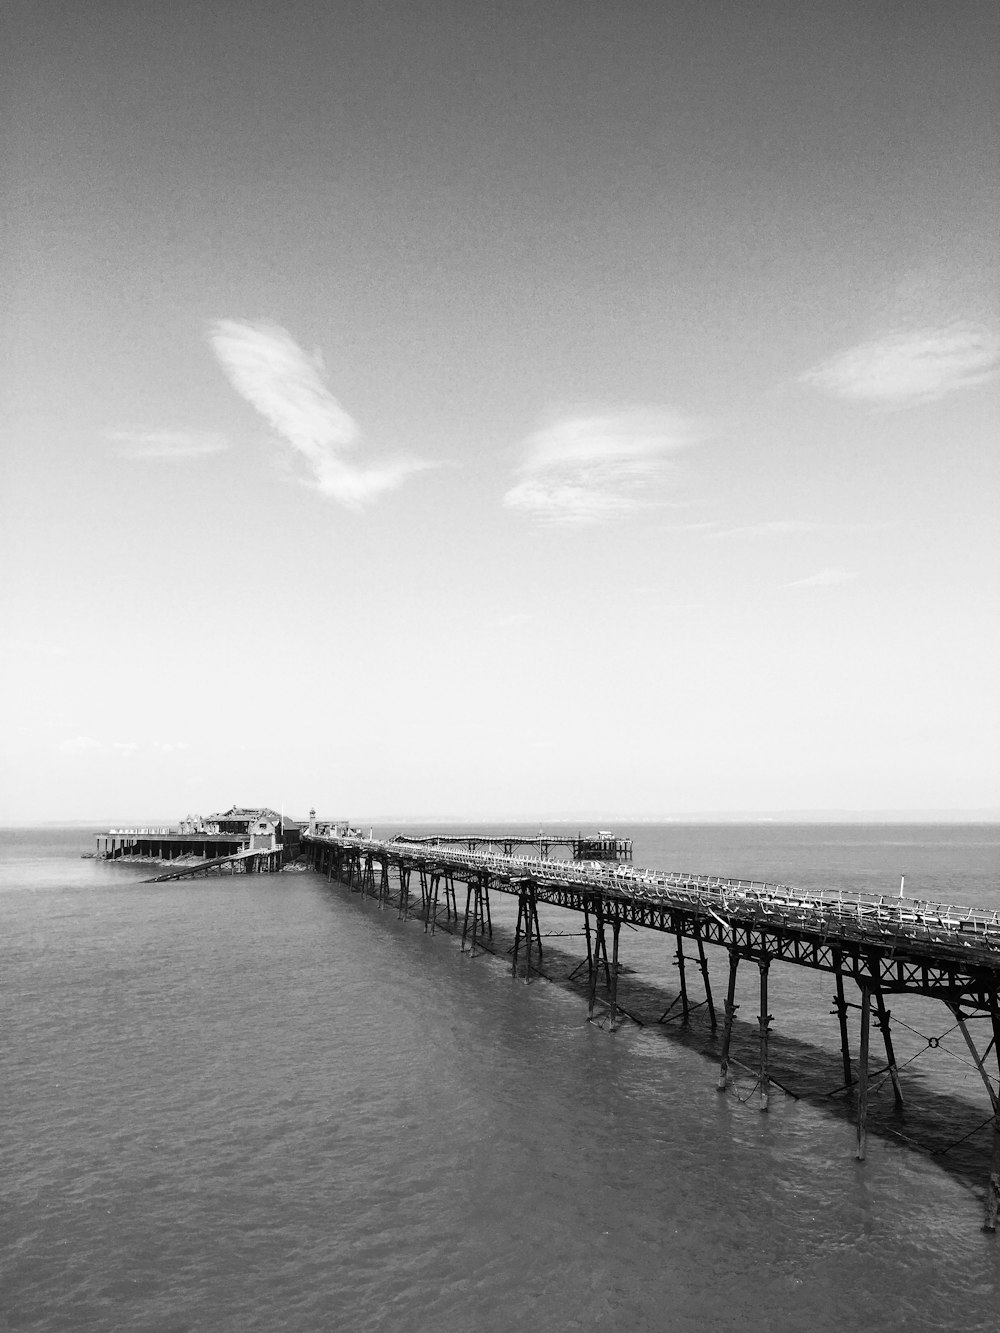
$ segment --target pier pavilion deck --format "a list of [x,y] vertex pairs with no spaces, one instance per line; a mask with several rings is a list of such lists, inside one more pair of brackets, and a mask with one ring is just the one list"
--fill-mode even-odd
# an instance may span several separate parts
[[[984,1229],[996,1231],[1000,1198],[1000,913],[917,900],[843,892],[806,892],[781,884],[642,869],[625,864],[576,863],[468,849],[466,837],[418,843],[325,832],[313,827],[302,843],[309,865],[397,907],[401,916],[419,910],[427,923],[436,921],[440,904],[458,921],[455,881],[466,885],[461,944],[473,950],[492,933],[490,891],[516,896],[518,904],[511,971],[530,967],[543,948],[538,906],[549,905],[581,913],[586,941],[590,1017],[600,1002],[613,1030],[618,1020],[619,943],[622,925],[663,932],[675,936],[683,1012],[690,1010],[685,963],[697,964],[713,1031],[717,1021],[705,945],[720,946],[729,956],[718,1087],[728,1086],[737,975],[741,962],[757,967],[759,975],[759,1082],[761,1110],[766,1110],[770,1091],[768,977],[771,962],[783,962],[833,974],[846,1086],[857,1090],[857,1157],[866,1155],[872,1017],[882,1038],[896,1103],[902,1106],[903,1096],[893,1048],[887,996],[913,993],[943,1002],[959,1027],[989,1098],[994,1129]],[[855,1007],[860,1011],[859,1054],[856,1079],[849,1049],[848,1012]],[[853,982],[860,992],[860,1005],[849,1004],[844,982]],[[697,954],[685,958],[683,940],[692,941]]]
[[[114,828],[97,835],[96,857],[105,860],[147,860],[161,862],[200,859],[207,864],[225,862],[248,869],[255,862],[244,853],[282,853],[274,865],[282,864],[298,853],[299,823],[265,807],[249,808],[235,807],[203,819],[190,816],[177,827],[151,826]],[[199,873],[197,866],[181,873],[192,875]]]

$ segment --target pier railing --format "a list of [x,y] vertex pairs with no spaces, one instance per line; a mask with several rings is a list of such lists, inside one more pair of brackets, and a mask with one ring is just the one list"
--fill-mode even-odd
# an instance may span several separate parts
[[1000,969],[1000,912],[915,899],[837,890],[806,891],[779,883],[645,869],[628,865],[584,864],[539,857],[459,850],[453,845],[341,837],[331,840],[364,852],[432,861],[446,858],[449,864],[502,877],[578,886],[610,899],[650,901],[722,918],[721,924],[771,924],[854,941],[879,943],[912,941],[958,951],[977,964]]

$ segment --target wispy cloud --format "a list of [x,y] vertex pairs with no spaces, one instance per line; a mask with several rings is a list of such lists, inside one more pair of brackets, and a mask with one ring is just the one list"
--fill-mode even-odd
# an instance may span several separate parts
[[178,460],[203,456],[220,452],[228,448],[228,441],[219,434],[181,431],[133,431],[121,430],[108,433],[107,438],[116,452],[122,457],[135,460],[155,459]]
[[837,568],[825,568],[809,576],[781,585],[784,589],[793,589],[834,586],[852,581],[857,577],[856,573]]
[[55,747],[60,754],[67,755],[87,754],[104,748],[103,743],[89,736],[83,735],[78,735],[58,742]]
[[435,465],[412,458],[393,458],[365,468],[345,461],[343,454],[357,446],[362,435],[357,424],[327,388],[321,358],[308,356],[285,329],[273,324],[252,324],[223,319],[212,327],[209,342],[234,388],[267,420],[283,440],[304,459],[311,473],[311,484],[323,494],[350,508],[359,509],[400,484],[409,474]]
[[941,327],[902,332],[894,332],[848,350],[829,361],[804,373],[802,381],[839,396],[890,406],[902,407],[935,400],[953,391],[981,383],[995,375],[1000,359],[1000,337],[982,326],[966,323],[953,323]]
[[191,748],[188,742],[164,742],[156,741],[146,744],[131,740],[125,741],[98,739],[88,735],[80,734],[57,742],[55,746],[56,751],[64,756],[85,755],[110,755],[124,759],[130,759],[142,751],[169,753],[184,751]]
[[64,645],[47,643],[15,637],[6,637],[0,640],[0,654],[15,656],[23,656],[29,658],[66,658],[72,655],[69,648]]
[[657,504],[656,487],[669,473],[671,455],[698,442],[699,435],[692,424],[660,408],[564,418],[533,434],[524,444],[524,457],[517,473],[519,480],[504,496],[504,504],[545,522],[561,524],[592,524]]
[[758,539],[802,534],[816,531],[820,525],[810,521],[790,520],[774,520],[717,530],[707,534],[715,538],[726,538],[743,537]]

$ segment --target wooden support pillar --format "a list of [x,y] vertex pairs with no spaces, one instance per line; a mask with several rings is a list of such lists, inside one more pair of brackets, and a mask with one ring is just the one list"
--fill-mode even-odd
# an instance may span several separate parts
[[523,937],[526,941],[528,946],[528,968],[530,972],[530,946],[528,901],[526,889],[522,886],[518,895],[518,913],[515,931],[511,975],[517,977],[520,946]]
[[686,984],[685,965],[685,958],[683,950],[683,938],[679,931],[675,935],[677,947],[675,961],[678,971],[682,1012],[682,1021],[686,1023],[689,1019],[689,1002]]
[[[583,898],[584,926],[584,934],[587,952],[585,963],[582,959],[569,975],[569,980],[573,980],[586,965],[589,986],[594,982],[596,971],[601,961],[595,936],[597,931],[592,932],[591,918],[592,904],[592,899],[588,896]],[[610,973],[607,958],[606,946],[603,950],[603,961],[609,984],[610,984]]]
[[699,957],[699,968],[702,976],[706,997],[706,1002],[709,1012],[711,1029],[714,1034],[717,1028],[717,1020],[712,993],[707,959],[701,934],[700,924],[696,922],[695,928]]
[[871,992],[868,984],[861,984],[861,1021],[858,1090],[857,1151],[857,1160],[864,1161],[866,1154],[869,1069],[870,1019],[871,1005]]
[[886,1009],[883,995],[880,988],[876,988],[874,992],[877,1009],[876,1023],[882,1033],[886,1053],[887,1063],[893,1087],[895,1105],[898,1110],[902,1108],[904,1103],[894,1053],[890,1029],[891,1011]]
[[538,919],[536,890],[534,884],[529,884],[521,888],[519,896],[519,910],[514,953],[514,975],[516,975],[518,952],[518,931],[525,942],[525,980],[529,982],[532,968],[532,949],[537,948],[540,963],[542,959],[542,946]]
[[847,1020],[847,1003],[845,998],[843,973],[841,969],[842,961],[842,956],[839,951],[835,951],[834,956],[835,967],[836,993],[834,1000],[834,1011],[838,1017],[841,1041],[841,1049],[844,1077],[844,1087],[849,1088],[854,1083],[850,1053]]
[[611,1009],[610,1030],[615,1031],[618,1017],[617,994],[619,971],[619,940],[621,920],[617,904],[616,904],[612,921],[613,944],[612,949],[610,1000]]
[[984,1083],[994,1111],[1000,1110],[1000,1100],[987,1071],[985,1062],[989,1055],[993,1042],[991,1042],[985,1053],[981,1055],[965,1021],[965,1016],[957,1003],[946,1001],[947,1006],[957,1020],[963,1036],[977,1068]]
[[378,899],[381,910],[390,899],[390,892],[388,866],[388,862],[387,858],[383,856],[380,860],[380,875]]
[[603,899],[598,897],[596,906],[594,933],[594,957],[590,977],[588,1020],[593,1018],[596,1001],[596,996],[601,955],[603,950],[608,985],[610,986],[610,972],[607,968],[607,958],[604,925]]
[[769,1030],[773,1017],[768,1011],[768,986],[769,958],[765,956],[758,960],[760,976],[760,1011],[758,1016],[760,1048],[760,1083],[761,1101],[760,1110],[765,1113],[768,1109],[769,1095]]
[[453,922],[457,930],[458,915],[453,876],[449,871],[444,874],[445,887],[446,909],[446,920],[449,924]]
[[429,928],[431,934],[436,933],[436,924],[439,901],[439,889],[441,874],[436,870],[431,872],[430,884],[426,895],[424,911],[424,932],[427,933]]
[[[524,941],[524,981],[531,981],[531,950],[537,927],[537,910],[535,904],[535,891],[530,885],[521,885],[520,891],[517,895],[517,924],[513,933],[513,960],[511,966],[511,977],[517,977],[517,959],[520,955],[521,941]],[[541,944],[539,940],[539,954],[541,951]]]
[[468,883],[465,913],[463,924],[462,943],[462,951],[464,952],[467,938],[471,931],[470,955],[475,956],[477,944],[487,932],[488,912],[485,905],[487,900],[488,891],[484,876],[473,876]]
[[719,1080],[717,1086],[719,1091],[724,1091],[727,1085],[727,1080],[733,1023],[738,1006],[735,1002],[735,990],[740,956],[737,948],[729,948],[730,966],[727,994],[724,1009],[725,1014]]
[[370,896],[374,897],[376,894],[374,868],[374,857],[369,851],[365,856],[363,876],[361,886],[362,897]]
[[427,908],[428,886],[426,868],[424,864],[418,865],[418,876],[421,899],[421,910],[425,915]]
[[467,883],[466,901],[463,922],[461,952],[465,951],[466,941],[469,933],[470,917],[472,924],[472,937],[471,952],[474,953],[475,949],[476,919],[476,905],[473,900],[475,891],[475,881],[471,878]]
[[409,884],[411,869],[401,863],[398,867],[399,883],[400,890],[398,915],[400,919],[406,919],[409,911]]
[[[993,1136],[993,1143],[991,1167],[987,1188],[987,1207],[983,1230],[995,1233],[1000,1212],[1000,1107],[994,1099]],[[995,989],[990,996],[990,1008],[993,1036],[993,1046],[1000,1076],[1000,1001],[998,993]]]

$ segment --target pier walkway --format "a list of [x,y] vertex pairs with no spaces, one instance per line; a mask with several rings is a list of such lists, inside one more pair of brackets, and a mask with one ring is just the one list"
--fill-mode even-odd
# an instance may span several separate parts
[[473,853],[481,848],[500,851],[507,856],[515,854],[515,848],[530,847],[535,848],[539,857],[549,859],[551,849],[565,847],[570,849],[574,860],[591,859],[614,861],[630,861],[632,856],[632,843],[630,839],[616,838],[612,833],[599,833],[595,836],[553,836],[540,831],[537,835],[496,834],[428,835],[421,836],[399,835],[393,841],[412,845],[461,846]]
[[287,858],[280,848],[276,850],[246,850],[227,856],[203,860],[169,871],[142,882],[155,883],[214,875],[248,873],[263,873],[280,871]]
[[[993,1123],[993,1144],[984,1229],[995,1231],[1000,1210],[1000,913],[905,898],[841,892],[806,892],[781,884],[643,869],[629,865],[566,861],[468,849],[469,837],[383,840],[312,830],[302,838],[309,866],[396,907],[401,917],[419,910],[432,928],[441,906],[459,929],[455,881],[467,890],[461,928],[462,947],[473,950],[492,935],[490,891],[513,895],[519,901],[511,964],[514,976],[543,954],[538,907],[547,904],[583,914],[590,1017],[600,1002],[613,1030],[618,1020],[619,937],[622,925],[664,932],[675,937],[682,1015],[703,1004],[715,1031],[717,1018],[705,945],[715,945],[727,951],[729,967],[723,1011],[719,1089],[727,1087],[738,967],[745,962],[759,971],[759,1082],[761,1110],[766,1110],[770,1091],[768,977],[771,962],[785,962],[834,975],[845,1084],[857,1092],[857,1158],[866,1154],[871,1027],[880,1030],[897,1106],[904,1098],[894,1055],[887,995],[916,994],[942,1001],[958,1025],[989,1098]],[[848,1011],[860,1009],[859,1057],[855,1076],[849,1046]],[[693,1004],[685,971],[689,961],[700,973],[705,999]],[[845,981],[859,987],[860,1005],[846,1001]],[[695,954],[684,955],[684,940],[693,941]]]

